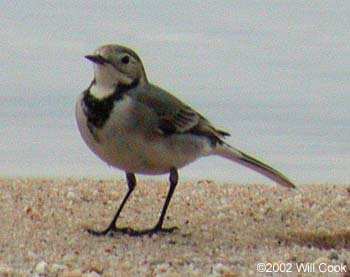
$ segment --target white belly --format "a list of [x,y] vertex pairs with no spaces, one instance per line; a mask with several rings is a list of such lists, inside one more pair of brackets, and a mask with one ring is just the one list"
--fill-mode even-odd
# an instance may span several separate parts
[[121,169],[127,172],[147,174],[160,174],[167,173],[173,167],[180,168],[193,161],[201,156],[209,154],[211,149],[210,145],[206,139],[188,134],[181,134],[164,137],[155,131],[156,127],[155,122],[157,118],[151,110],[141,110],[133,104],[131,98],[127,97],[116,103],[113,112],[104,126],[100,129],[96,129],[97,140],[87,126],[87,121],[80,104],[80,97],[76,106],[76,116],[80,132],[85,142],[95,154],[110,165]]

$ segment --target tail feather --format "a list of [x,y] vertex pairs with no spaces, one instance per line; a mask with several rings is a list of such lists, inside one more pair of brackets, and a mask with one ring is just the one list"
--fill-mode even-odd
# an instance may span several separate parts
[[281,185],[290,188],[296,188],[294,184],[285,176],[281,173],[268,165],[256,159],[225,143],[224,144],[218,145],[214,151],[214,154],[219,155],[230,160],[234,161],[259,173],[263,175]]

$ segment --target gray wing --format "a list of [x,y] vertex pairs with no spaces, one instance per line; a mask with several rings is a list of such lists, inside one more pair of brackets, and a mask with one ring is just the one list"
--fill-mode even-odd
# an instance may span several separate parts
[[132,98],[154,110],[158,117],[158,128],[161,133],[165,135],[170,135],[176,133],[185,133],[190,132],[194,134],[206,136],[213,140],[214,142],[219,141],[229,134],[223,131],[215,129],[210,122],[190,107],[166,91],[152,84],[149,84],[143,87],[130,90],[128,93]]

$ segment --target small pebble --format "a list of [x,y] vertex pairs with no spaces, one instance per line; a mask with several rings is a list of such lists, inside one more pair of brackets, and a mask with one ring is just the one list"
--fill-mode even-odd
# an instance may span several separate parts
[[68,268],[64,265],[55,263],[53,264],[52,265],[50,271],[53,273],[58,273],[59,271],[63,271],[67,269]]
[[94,272],[98,274],[102,274],[104,270],[103,264],[102,266],[101,264],[94,262],[96,263],[91,263],[89,267],[88,267],[86,271],[90,272]]
[[329,254],[329,258],[333,261],[335,261],[339,260],[339,257],[337,253],[338,252],[332,251],[330,255]]
[[66,254],[62,259],[63,262],[67,263],[72,262],[76,259],[75,256],[68,254]]
[[160,263],[162,264],[158,264],[156,267],[156,272],[159,273],[164,273],[168,271],[169,269],[169,264],[167,263]]
[[25,210],[26,214],[31,218],[29,219],[36,220],[40,220],[42,217],[43,216],[36,208],[32,207],[26,207]]
[[313,263],[317,265],[322,264],[320,263],[324,263],[328,264],[329,263],[329,259],[325,257],[321,257],[317,259],[313,262]]
[[70,271],[68,271],[64,272],[62,276],[65,277],[82,277],[83,275],[81,270],[77,269],[76,270]]
[[1,264],[0,267],[0,276],[14,276],[11,274],[14,274],[14,269],[8,266]]
[[213,273],[216,275],[223,275],[228,273],[232,270],[229,267],[221,263],[220,263],[213,265]]
[[43,274],[47,273],[48,268],[48,264],[44,261],[40,261],[36,266],[35,268],[35,272],[39,274]]
[[70,199],[74,200],[79,198],[77,194],[78,193],[76,193],[72,191],[68,191],[67,196],[68,199]]
[[86,273],[81,276],[83,277],[100,277],[101,275],[93,271],[93,272]]

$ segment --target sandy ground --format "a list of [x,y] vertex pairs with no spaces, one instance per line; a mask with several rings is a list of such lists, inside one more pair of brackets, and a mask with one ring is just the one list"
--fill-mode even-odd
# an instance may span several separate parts
[[[139,237],[118,234],[113,237],[94,237],[83,230],[87,227],[103,228],[108,225],[126,191],[125,180],[57,179],[0,179],[0,276],[204,276],[233,276],[258,275],[257,263],[265,263],[265,271],[279,271],[276,276],[282,271],[289,271],[288,275],[295,275],[302,270],[296,267],[308,263],[315,266],[315,270],[309,268],[307,272],[320,274],[318,265],[325,264],[328,270],[350,270],[350,214],[350,187],[345,185],[314,185],[300,186],[296,191],[277,186],[224,184],[218,184],[208,181],[189,183],[180,182],[169,207],[165,225],[180,227],[173,233]],[[141,180],[138,185],[120,218],[118,225],[141,229],[153,226],[156,222],[168,188],[165,182],[148,181]]]

